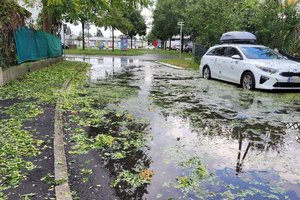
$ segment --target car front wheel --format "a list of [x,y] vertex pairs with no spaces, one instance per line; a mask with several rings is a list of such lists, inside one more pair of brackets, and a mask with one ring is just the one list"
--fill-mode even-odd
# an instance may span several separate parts
[[211,72],[209,67],[207,66],[205,66],[203,70],[203,75],[204,79],[210,79],[211,77]]
[[250,72],[245,72],[247,73],[243,74],[241,81],[241,86],[244,88],[242,89],[251,90],[255,89],[255,79],[254,75]]

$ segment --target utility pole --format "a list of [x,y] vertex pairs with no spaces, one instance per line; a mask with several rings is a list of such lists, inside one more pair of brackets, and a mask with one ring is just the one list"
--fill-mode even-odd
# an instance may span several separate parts
[[183,32],[182,29],[183,31],[183,25],[186,23],[182,22],[178,22],[178,24],[180,27],[180,60],[182,57],[182,46],[183,40],[182,36]]
[[67,24],[63,24],[63,54],[65,58],[65,53],[66,45],[65,40],[65,36],[67,28]]

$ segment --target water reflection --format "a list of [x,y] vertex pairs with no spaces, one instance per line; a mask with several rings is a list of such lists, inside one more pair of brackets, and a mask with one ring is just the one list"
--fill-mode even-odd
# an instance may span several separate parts
[[[111,70],[118,68],[125,69],[114,73],[114,78],[109,80],[110,84],[120,85],[124,84],[140,88],[137,97],[122,101],[119,106],[129,111],[135,115],[149,120],[149,126],[153,135],[153,141],[149,141],[150,148],[146,153],[152,162],[142,159],[154,171],[155,175],[151,185],[133,195],[138,198],[156,199],[157,195],[163,199],[173,198],[180,199],[266,199],[300,199],[300,161],[296,159],[300,152],[300,135],[299,130],[300,112],[299,108],[300,102],[299,95],[294,95],[245,91],[231,84],[200,79],[196,72],[171,69],[146,62],[136,63],[127,59],[116,61],[111,60]],[[200,164],[207,168],[208,174],[200,178],[194,177]],[[118,63],[128,63],[126,66]],[[118,166],[125,165],[120,162]],[[134,163],[140,162],[135,159]],[[104,81],[98,83],[103,85]]]
[[79,57],[67,57],[66,59],[68,60],[85,62],[90,64],[92,65],[91,69],[89,73],[89,77],[91,82],[94,83],[106,78],[113,78],[115,74],[120,72],[126,68],[132,65],[136,65],[140,61],[137,59],[133,59],[125,57],[83,57],[77,58]]
[[242,150],[243,142],[243,137],[244,137],[242,133],[240,134],[239,135],[239,142],[238,155],[237,160],[236,171],[236,175],[237,175],[242,172],[243,163],[246,157],[251,146],[252,146],[252,142],[248,142],[248,144],[244,153],[241,159]]
[[[151,92],[151,96],[155,104],[161,107],[165,117],[172,115],[176,116],[180,116],[185,119],[183,123],[188,123],[191,125],[190,130],[198,136],[195,142],[185,138],[180,141],[188,140],[188,144],[181,146],[184,155],[192,149],[194,154],[202,158],[211,172],[215,172],[218,178],[224,185],[228,184],[232,184],[238,187],[245,187],[249,182],[259,180],[270,183],[265,183],[258,188],[261,193],[269,193],[279,198],[283,197],[279,194],[271,193],[271,187],[278,185],[278,176],[280,181],[288,181],[290,187],[296,187],[300,188],[297,184],[300,180],[299,166],[300,162],[292,158],[297,156],[300,152],[299,146],[289,138],[297,138],[299,141],[299,129],[297,129],[297,123],[291,123],[291,121],[299,121],[299,113],[296,108],[297,100],[299,104],[299,98],[294,98],[286,101],[283,96],[289,96],[282,94],[275,94],[255,92],[247,92],[226,83],[214,83],[214,81],[206,81],[195,78],[189,80],[190,74],[180,74],[167,72],[167,70],[158,70],[154,77],[155,78]],[[242,183],[240,180],[247,177],[248,181]],[[238,176],[234,179],[233,173]],[[223,191],[220,185],[219,192]],[[174,157],[180,157],[179,154]],[[290,195],[291,198],[296,196]]]

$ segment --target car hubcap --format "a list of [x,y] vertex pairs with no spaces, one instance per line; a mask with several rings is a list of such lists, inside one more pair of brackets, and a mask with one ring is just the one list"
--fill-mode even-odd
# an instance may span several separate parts
[[253,81],[251,76],[250,75],[246,75],[243,80],[243,87],[244,89],[248,89],[248,90],[252,88],[252,85]]
[[204,78],[207,79],[210,77],[210,72],[208,68],[205,68],[204,73]]

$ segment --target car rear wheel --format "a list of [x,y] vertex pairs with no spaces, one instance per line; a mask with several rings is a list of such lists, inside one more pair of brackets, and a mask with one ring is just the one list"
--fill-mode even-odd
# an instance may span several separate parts
[[209,67],[207,66],[205,66],[203,70],[203,77],[206,79],[210,79],[211,77],[211,72]]
[[241,86],[244,88],[242,89],[251,90],[255,89],[255,79],[254,75],[250,72],[247,72],[243,74],[241,81]]

